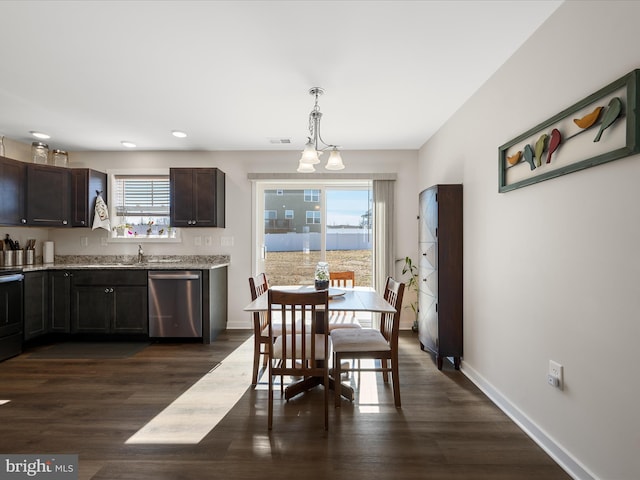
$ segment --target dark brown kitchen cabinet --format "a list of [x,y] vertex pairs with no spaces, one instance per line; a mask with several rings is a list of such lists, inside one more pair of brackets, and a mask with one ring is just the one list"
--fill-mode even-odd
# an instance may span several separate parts
[[39,164],[27,164],[27,224],[33,226],[70,227],[70,176],[69,169]]
[[175,227],[225,227],[225,173],[216,168],[170,168],[170,175],[170,217],[171,225]]
[[0,157],[0,225],[22,225],[26,224],[25,200],[26,182],[26,163],[3,157]]
[[71,227],[92,227],[95,210],[95,203],[99,192],[107,203],[107,174],[92,169],[82,168],[70,169],[71,181]]
[[45,271],[25,272],[24,285],[24,340],[29,340],[47,333],[48,329],[49,302],[48,301],[48,273]]
[[59,333],[70,333],[71,306],[71,283],[73,276],[73,271],[59,270],[49,271],[49,316],[50,314],[49,328],[50,332]]
[[421,348],[435,355],[438,368],[442,370],[444,357],[453,357],[455,369],[459,369],[461,357],[463,353],[463,279],[462,192],[462,185],[436,185],[421,192],[419,196],[419,248],[420,252],[418,297],[419,301],[418,320],[419,336]]
[[73,280],[72,295],[72,333],[117,334],[146,334],[148,330],[147,301],[147,278],[146,271],[136,270],[82,270],[75,272]]

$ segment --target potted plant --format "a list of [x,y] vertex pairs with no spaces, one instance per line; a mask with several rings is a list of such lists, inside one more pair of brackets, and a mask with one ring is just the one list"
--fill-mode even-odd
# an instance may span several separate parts
[[409,304],[404,308],[411,308],[414,314],[414,321],[411,329],[416,333],[418,330],[418,294],[419,290],[418,275],[418,268],[413,263],[412,259],[408,256],[406,256],[402,272],[403,275],[409,275],[409,279],[405,283],[406,288],[415,293],[415,296]]

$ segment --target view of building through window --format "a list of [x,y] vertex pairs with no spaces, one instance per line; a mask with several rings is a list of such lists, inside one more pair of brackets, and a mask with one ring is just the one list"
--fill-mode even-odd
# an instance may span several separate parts
[[265,188],[263,196],[264,224],[262,244],[264,268],[258,269],[265,271],[272,285],[298,284],[312,284],[315,267],[318,261],[327,261],[331,271],[355,270],[357,285],[372,286],[372,198],[370,184],[358,186],[343,187],[323,186],[319,188]]

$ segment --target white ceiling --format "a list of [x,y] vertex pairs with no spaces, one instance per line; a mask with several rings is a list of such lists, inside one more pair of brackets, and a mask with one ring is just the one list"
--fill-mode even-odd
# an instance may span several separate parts
[[[325,140],[348,149],[418,149],[522,44],[554,12],[562,0],[430,1],[13,1],[0,1],[0,135],[26,142],[33,142],[29,130],[50,133],[49,147],[71,150],[123,150],[121,140],[133,141],[142,150],[245,150],[302,149],[308,135],[308,115],[314,103],[308,88],[319,85],[326,90],[319,103],[323,113],[322,134]],[[271,144],[269,138],[290,138],[292,145]],[[173,138],[171,130],[187,131],[187,139]]]

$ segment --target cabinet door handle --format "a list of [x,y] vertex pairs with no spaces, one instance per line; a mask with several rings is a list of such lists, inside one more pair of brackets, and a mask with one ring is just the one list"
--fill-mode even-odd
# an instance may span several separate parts
[[22,224],[26,224],[27,222],[28,221],[24,218],[22,218],[21,221]]
[[65,272],[64,275],[64,277],[69,277],[69,273],[67,272]]
[[67,225],[68,221],[67,223],[67,220],[63,220],[62,223],[63,225]]
[[109,293],[109,289],[107,288],[105,288],[104,293]]
[[113,287],[112,289],[111,287],[109,290],[109,293],[113,293],[114,291]]

